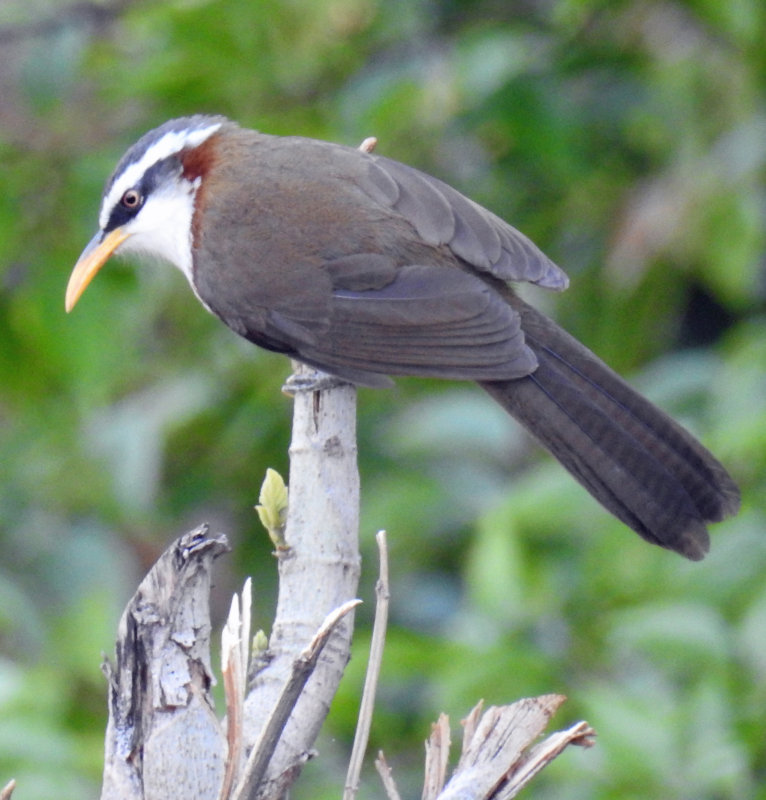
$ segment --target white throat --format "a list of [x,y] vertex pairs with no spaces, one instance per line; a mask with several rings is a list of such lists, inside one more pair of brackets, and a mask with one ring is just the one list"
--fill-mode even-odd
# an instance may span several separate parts
[[121,254],[132,254],[159,258],[172,264],[183,271],[193,289],[192,274],[192,224],[195,198],[199,183],[199,179],[192,184],[181,178],[163,190],[154,192],[148,197],[144,206],[136,217],[125,225],[125,231],[131,234],[117,251]]

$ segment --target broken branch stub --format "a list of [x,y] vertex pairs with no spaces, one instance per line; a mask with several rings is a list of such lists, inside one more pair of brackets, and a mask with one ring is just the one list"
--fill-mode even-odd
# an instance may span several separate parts
[[114,666],[106,660],[103,667],[109,683],[109,718],[105,742],[105,761],[101,800],[163,800],[176,796],[192,796],[199,800],[215,800],[221,785],[225,747],[221,726],[214,713],[209,690],[214,681],[209,656],[210,633],[209,600],[211,564],[214,559],[229,549],[225,535],[209,536],[207,526],[201,526],[176,540],[163,554],[140,585],[121,617]]

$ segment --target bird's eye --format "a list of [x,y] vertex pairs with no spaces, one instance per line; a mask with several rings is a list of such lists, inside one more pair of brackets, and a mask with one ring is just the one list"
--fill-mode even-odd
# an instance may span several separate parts
[[129,210],[135,210],[141,205],[142,197],[140,193],[135,189],[128,189],[123,195],[121,199],[121,203],[123,207]]

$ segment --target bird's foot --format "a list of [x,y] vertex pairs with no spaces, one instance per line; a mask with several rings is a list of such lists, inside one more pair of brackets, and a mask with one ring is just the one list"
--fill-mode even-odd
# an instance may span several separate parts
[[300,392],[311,392],[327,390],[348,384],[345,380],[311,367],[294,362],[295,370],[286,380],[282,388],[283,394],[291,397]]

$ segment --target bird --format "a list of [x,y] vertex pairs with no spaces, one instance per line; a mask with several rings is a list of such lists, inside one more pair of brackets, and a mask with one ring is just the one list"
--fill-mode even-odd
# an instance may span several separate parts
[[527,283],[558,291],[568,288],[568,276],[520,231],[437,178],[372,151],[296,136],[275,136],[242,127],[225,117],[201,114],[170,120],[142,136],[121,158],[102,192],[98,231],[77,260],[66,289],[65,308],[69,313],[95,275],[113,254],[149,256],[179,267],[202,305],[243,338],[359,386],[390,387],[392,376],[424,376],[475,382],[536,438],[607,510],[649,542],[698,561],[711,547],[707,526],[738,512],[740,490],[720,462],[679,424],[636,391],[584,345],[518,295],[517,285]]

